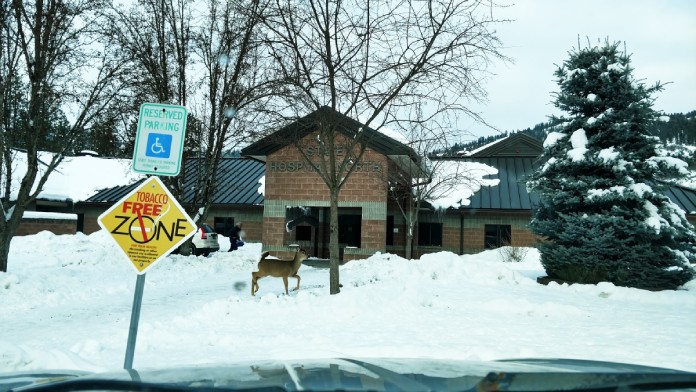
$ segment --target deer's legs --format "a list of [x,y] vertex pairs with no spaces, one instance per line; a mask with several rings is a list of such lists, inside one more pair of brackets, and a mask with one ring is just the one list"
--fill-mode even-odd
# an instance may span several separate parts
[[289,295],[288,288],[288,277],[286,276],[282,276],[283,281],[285,289],[286,295]]
[[254,296],[256,291],[258,291],[258,282],[257,284],[258,278],[255,272],[252,272],[251,291],[251,295]]
[[300,284],[300,276],[297,274],[295,274],[291,276],[297,279],[297,286],[292,290],[295,291],[299,290]]

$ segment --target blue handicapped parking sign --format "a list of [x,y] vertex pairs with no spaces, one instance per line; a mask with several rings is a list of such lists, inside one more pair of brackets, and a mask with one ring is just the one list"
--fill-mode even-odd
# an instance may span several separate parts
[[153,133],[149,133],[147,140],[147,147],[145,153],[146,156],[158,158],[169,158],[171,151],[172,139],[172,135],[167,134]]

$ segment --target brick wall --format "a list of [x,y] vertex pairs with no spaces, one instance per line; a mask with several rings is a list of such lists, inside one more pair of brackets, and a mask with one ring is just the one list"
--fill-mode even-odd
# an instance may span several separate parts
[[[320,176],[305,161],[300,151],[293,145],[289,145],[266,157],[265,198],[262,241],[265,250],[270,250],[280,255],[292,252],[287,246],[295,241],[294,232],[287,233],[285,225],[289,218],[286,210],[286,206],[299,206],[325,208],[329,206],[330,196],[328,188]],[[386,214],[387,192],[386,177],[389,165],[388,158],[368,148],[356,168],[342,188],[339,194],[339,209],[349,207],[362,213],[361,230],[361,250],[351,254],[350,258],[364,258],[377,251],[384,251],[386,239]],[[318,146],[315,140],[317,134],[310,134],[298,144],[319,163]],[[317,239],[320,257],[328,257],[328,235],[326,227],[322,227]],[[336,151],[339,160],[343,158],[348,151],[339,147]],[[339,146],[348,142],[342,135],[338,135],[335,144]],[[329,216],[323,216],[322,221],[328,221]]]
[[82,212],[84,217],[83,226],[83,233],[90,234],[101,230],[101,228],[98,224],[97,220],[100,215],[110,207],[106,205],[102,208],[91,206],[82,208]]
[[262,237],[263,225],[262,221],[250,221],[248,220],[243,222],[243,229],[245,233],[244,241],[251,242],[260,242]]
[[49,231],[56,235],[69,234],[75,234],[77,226],[77,216],[74,214],[50,213],[35,213],[27,211],[20,223],[15,235],[19,236],[36,234],[42,231]]
[[363,219],[361,223],[361,248],[372,249],[376,250],[385,248],[386,234],[386,220],[373,220]]
[[485,224],[507,225],[511,225],[511,246],[518,247],[532,247],[536,244],[537,239],[531,231],[528,226],[532,218],[531,212],[490,212],[480,212],[464,216],[464,253],[476,253],[484,250]]
[[[244,233],[244,242],[260,242],[262,237],[263,219],[263,207],[259,206],[239,207],[221,207],[218,205],[213,205],[209,210],[206,223],[214,227],[216,219],[223,221],[227,218],[232,218],[236,224],[241,222]],[[225,235],[224,229],[215,228],[221,235]]]
[[[330,201],[328,189],[324,182],[317,173],[311,170],[295,146],[289,145],[268,156],[266,162],[266,185],[265,200],[276,200],[285,199]],[[368,148],[364,154],[360,164],[360,170],[353,172],[339,194],[339,201],[386,201],[387,191],[385,180],[388,168],[388,161],[386,157]],[[316,146],[312,142],[315,136],[310,134],[299,144],[305,146]],[[315,161],[319,162],[318,156]]]
[[[474,213],[468,213],[463,216],[456,212],[442,213],[421,213],[420,222],[435,222],[442,223],[443,246],[417,246],[418,232],[417,227],[414,237],[414,246],[413,257],[417,258],[428,253],[443,251],[449,251],[458,254],[462,252],[467,254],[480,252],[484,250],[485,228],[486,224],[511,225],[511,245],[517,247],[533,247],[538,240],[532,233],[528,226],[531,219],[531,213],[524,211],[507,212],[493,211],[478,211]],[[389,247],[389,251],[400,255],[404,254],[402,243],[396,241],[397,237],[395,235],[395,246]]]

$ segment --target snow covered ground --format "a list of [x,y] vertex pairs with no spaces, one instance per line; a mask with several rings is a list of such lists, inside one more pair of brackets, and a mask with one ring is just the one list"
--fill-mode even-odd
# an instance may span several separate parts
[[[219,252],[207,257],[170,256],[147,272],[133,368],[146,368],[272,358],[285,359],[338,357],[398,357],[484,360],[537,357],[599,359],[696,371],[696,280],[677,291],[653,292],[605,285],[539,285],[534,279],[543,274],[536,250],[530,249],[521,263],[503,263],[497,250],[463,257],[443,252],[410,261],[385,253],[341,266],[342,293],[332,296],[328,292],[328,269],[302,265],[300,290],[285,296],[281,279],[263,278],[256,298],[250,295],[250,277],[260,253],[261,244],[247,244],[236,253]],[[116,370],[123,366],[136,277],[132,267],[105,232],[58,236],[44,232],[12,239],[8,273],[0,273],[0,372],[41,369]],[[222,249],[227,249],[228,241],[221,236]]]

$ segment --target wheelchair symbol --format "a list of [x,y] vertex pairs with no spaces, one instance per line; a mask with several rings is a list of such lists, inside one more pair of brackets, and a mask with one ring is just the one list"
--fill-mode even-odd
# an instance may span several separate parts
[[169,158],[171,149],[172,141],[172,135],[155,133],[149,133],[147,140],[147,147],[145,151],[145,155],[150,157],[161,158]]
[[165,151],[162,145],[160,144],[159,143],[159,138],[155,138],[155,140],[154,144],[151,145],[151,152],[154,154],[161,154],[165,152]]

